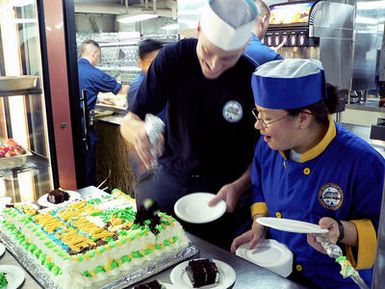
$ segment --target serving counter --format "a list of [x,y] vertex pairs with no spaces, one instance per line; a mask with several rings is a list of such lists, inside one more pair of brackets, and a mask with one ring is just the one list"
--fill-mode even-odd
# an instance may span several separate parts
[[[236,273],[236,281],[232,288],[237,289],[304,289],[306,288],[293,282],[251,263],[205,241],[189,234],[190,239],[199,250],[201,256],[220,260],[232,266]],[[25,271],[26,275],[25,281],[20,288],[23,289],[39,289],[44,288],[39,285],[27,271]],[[13,265],[20,266],[15,258],[7,251],[0,259],[0,265]],[[149,280],[156,279],[167,283],[171,283],[169,277],[172,268],[170,268],[150,278]]]
[[[260,267],[233,254],[201,239],[188,233],[188,237],[199,251],[199,256],[202,257],[211,258],[223,261],[232,267],[236,273],[236,280],[234,284],[231,288],[244,289],[299,289],[306,288]],[[25,283],[19,288],[24,289],[38,289],[43,288],[39,284],[28,272],[24,270],[26,274]],[[0,265],[14,265],[22,267],[14,257],[7,251],[0,259]],[[150,280],[155,279],[168,283],[171,283],[169,278],[172,267],[166,270],[149,278]],[[84,197],[91,195],[100,194],[101,191],[94,187],[90,186],[77,191]]]

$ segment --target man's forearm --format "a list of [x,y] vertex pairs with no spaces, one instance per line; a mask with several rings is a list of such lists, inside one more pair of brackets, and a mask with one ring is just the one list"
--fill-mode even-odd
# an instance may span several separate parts
[[135,114],[131,112],[128,112],[126,116],[123,119],[120,125],[120,131],[123,137],[128,143],[133,144],[138,130],[143,126],[143,121]]
[[127,95],[130,87],[129,85],[122,85],[121,89],[118,91],[118,94]]
[[249,166],[245,172],[236,180],[233,182],[237,189],[236,191],[240,192],[240,195],[244,193],[250,186],[251,185],[251,181],[250,174],[251,166]]

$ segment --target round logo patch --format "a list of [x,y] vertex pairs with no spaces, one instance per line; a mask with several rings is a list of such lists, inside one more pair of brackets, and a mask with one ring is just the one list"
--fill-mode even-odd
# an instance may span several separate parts
[[322,186],[318,194],[318,199],[322,206],[328,209],[335,210],[336,210],[341,207],[341,206],[343,202],[343,191],[337,184],[329,183]]
[[243,110],[241,104],[238,102],[234,100],[230,100],[232,101],[229,101],[224,105],[222,113],[223,113],[223,117],[229,122],[233,123],[237,122],[242,119],[243,114]]

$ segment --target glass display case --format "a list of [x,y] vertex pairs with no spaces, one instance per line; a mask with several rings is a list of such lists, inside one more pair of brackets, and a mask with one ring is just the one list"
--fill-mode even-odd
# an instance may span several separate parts
[[34,201],[54,187],[52,152],[49,130],[49,115],[47,115],[47,98],[45,93],[41,51],[41,42],[39,30],[38,8],[35,0],[2,0],[0,4],[0,197],[10,196],[13,202],[24,201]]

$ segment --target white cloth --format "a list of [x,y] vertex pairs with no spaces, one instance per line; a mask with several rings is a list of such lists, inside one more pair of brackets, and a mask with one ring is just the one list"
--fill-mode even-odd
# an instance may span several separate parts
[[280,60],[268,62],[260,66],[256,70],[255,75],[266,77],[275,78],[298,78],[314,74],[318,74],[323,68],[322,64],[319,60],[313,59],[286,59],[284,60]]
[[255,20],[258,15],[258,11],[255,3],[251,0],[209,0],[204,10],[200,20],[200,26],[207,39],[215,45],[226,51],[236,50],[242,48],[247,42],[251,33]]

